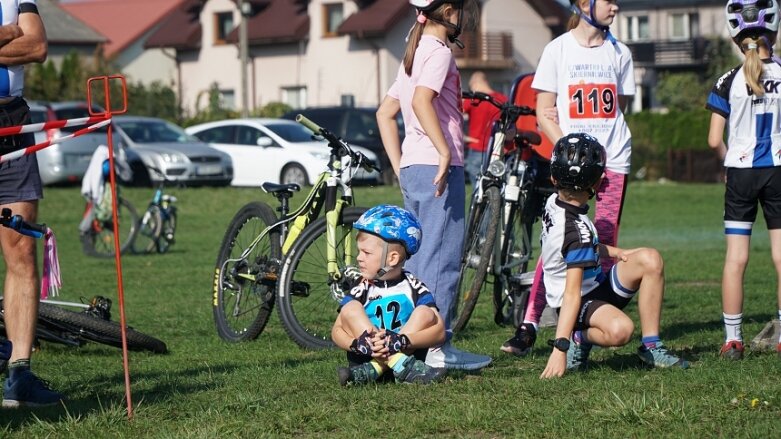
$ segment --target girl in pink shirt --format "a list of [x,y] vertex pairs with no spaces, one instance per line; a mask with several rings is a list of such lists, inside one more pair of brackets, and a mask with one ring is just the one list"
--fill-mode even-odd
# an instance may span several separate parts
[[[459,276],[460,260],[464,238],[465,190],[463,159],[464,151],[462,125],[461,81],[449,43],[462,44],[457,39],[462,29],[476,22],[477,6],[475,0],[409,0],[418,12],[416,22],[410,32],[404,59],[394,82],[377,112],[378,124],[384,145],[400,184],[406,209],[412,212],[421,223],[423,237],[419,251],[407,262],[405,268],[423,281],[430,289],[445,323],[449,341],[451,334],[451,308]],[[429,350],[426,361],[429,366],[473,370],[487,366],[491,361],[490,357],[460,351],[451,346],[448,340],[442,347]],[[405,139],[400,142],[394,117],[401,111],[405,126]]]

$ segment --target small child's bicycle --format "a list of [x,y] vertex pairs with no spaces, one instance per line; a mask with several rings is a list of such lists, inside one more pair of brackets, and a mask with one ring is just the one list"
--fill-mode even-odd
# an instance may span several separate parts
[[173,182],[165,176],[163,172],[152,166],[147,167],[162,177],[150,202],[139,223],[137,233],[133,242],[133,252],[138,253],[149,253],[155,251],[159,253],[165,253],[175,241],[175,234],[177,223],[177,208],[175,204],[178,198],[164,192],[166,183]]
[[[119,323],[110,320],[111,299],[100,296],[96,296],[89,300],[81,300],[87,303],[80,303],[49,300],[43,300],[39,303],[38,318],[35,335],[37,340],[43,340],[73,346],[83,346],[87,341],[91,341],[121,348],[121,328]],[[15,230],[20,233],[38,239],[43,238],[47,230],[46,225],[26,223],[20,215],[13,215],[10,209],[4,208],[0,216],[0,225]],[[167,353],[166,344],[162,341],[128,327],[126,333],[128,350],[146,350],[156,353]],[[4,316],[2,311],[3,297],[0,295],[0,334],[5,335]],[[66,308],[82,309],[80,313]]]
[[215,267],[213,289],[213,313],[219,337],[234,342],[255,339],[264,329],[276,300],[279,300],[278,312],[287,333],[301,347],[319,349],[333,347],[330,333],[343,292],[339,286],[344,266],[353,264],[357,253],[352,225],[366,209],[355,207],[350,183],[353,176],[360,168],[379,171],[370,160],[338,137],[299,114],[296,120],[327,141],[330,152],[327,170],[320,175],[302,204],[290,213],[289,200],[300,188],[297,184],[263,183],[262,189],[279,200],[278,219],[272,207],[262,202],[252,202],[241,208],[231,221],[220,248]]
[[[80,232],[80,239],[84,253],[89,256],[108,258],[113,257],[115,253],[114,230],[111,208],[107,206],[97,206],[91,201],[87,201],[83,217],[92,216],[89,229],[85,232]],[[117,205],[117,216],[119,225],[120,245],[120,253],[124,254],[131,249],[138,230],[139,219],[135,207],[126,199],[118,194]],[[106,184],[104,191],[110,191],[110,186]]]

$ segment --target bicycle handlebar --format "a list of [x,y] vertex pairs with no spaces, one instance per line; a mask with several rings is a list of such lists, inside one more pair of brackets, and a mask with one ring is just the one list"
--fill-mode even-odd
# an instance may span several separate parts
[[4,227],[10,228],[24,235],[32,237],[37,239],[42,238],[45,234],[48,227],[44,224],[29,223],[25,221],[21,215],[13,215],[11,209],[7,208],[3,208],[0,217],[0,224]]
[[532,108],[527,106],[518,106],[508,103],[500,103],[492,96],[482,92],[462,91],[462,97],[465,98],[487,102],[493,105],[500,110],[512,112],[516,112],[518,116],[532,115],[536,115],[536,111]]
[[296,122],[300,123],[315,134],[326,139],[331,147],[337,149],[337,156],[348,156],[361,167],[368,172],[375,170],[380,173],[382,171],[375,165],[373,161],[360,152],[354,150],[343,140],[326,129],[318,125],[303,115],[298,113],[295,118]]

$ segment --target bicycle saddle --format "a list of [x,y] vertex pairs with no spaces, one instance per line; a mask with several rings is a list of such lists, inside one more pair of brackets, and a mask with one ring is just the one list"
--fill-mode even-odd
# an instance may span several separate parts
[[541,136],[537,132],[531,131],[518,131],[516,136],[522,141],[527,142],[532,145],[540,145],[542,141]]
[[300,191],[301,187],[297,183],[285,184],[279,184],[268,182],[264,182],[261,186],[264,191],[268,193],[275,194],[282,192],[292,193]]

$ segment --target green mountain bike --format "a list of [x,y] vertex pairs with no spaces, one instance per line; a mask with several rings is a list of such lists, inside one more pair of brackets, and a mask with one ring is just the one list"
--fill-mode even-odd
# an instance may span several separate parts
[[366,209],[353,206],[351,179],[361,169],[379,171],[371,161],[340,138],[299,114],[296,120],[328,143],[330,153],[327,170],[318,177],[307,197],[298,208],[290,213],[289,200],[300,188],[298,184],[263,183],[262,188],[278,200],[279,219],[270,205],[262,202],[252,202],[241,208],[231,221],[223,239],[216,262],[213,286],[213,312],[218,335],[225,340],[235,342],[256,339],[266,325],[276,301],[280,317],[287,334],[301,347],[313,349],[333,347],[330,333],[343,293],[340,286],[343,267],[353,264],[357,253],[352,225]]

